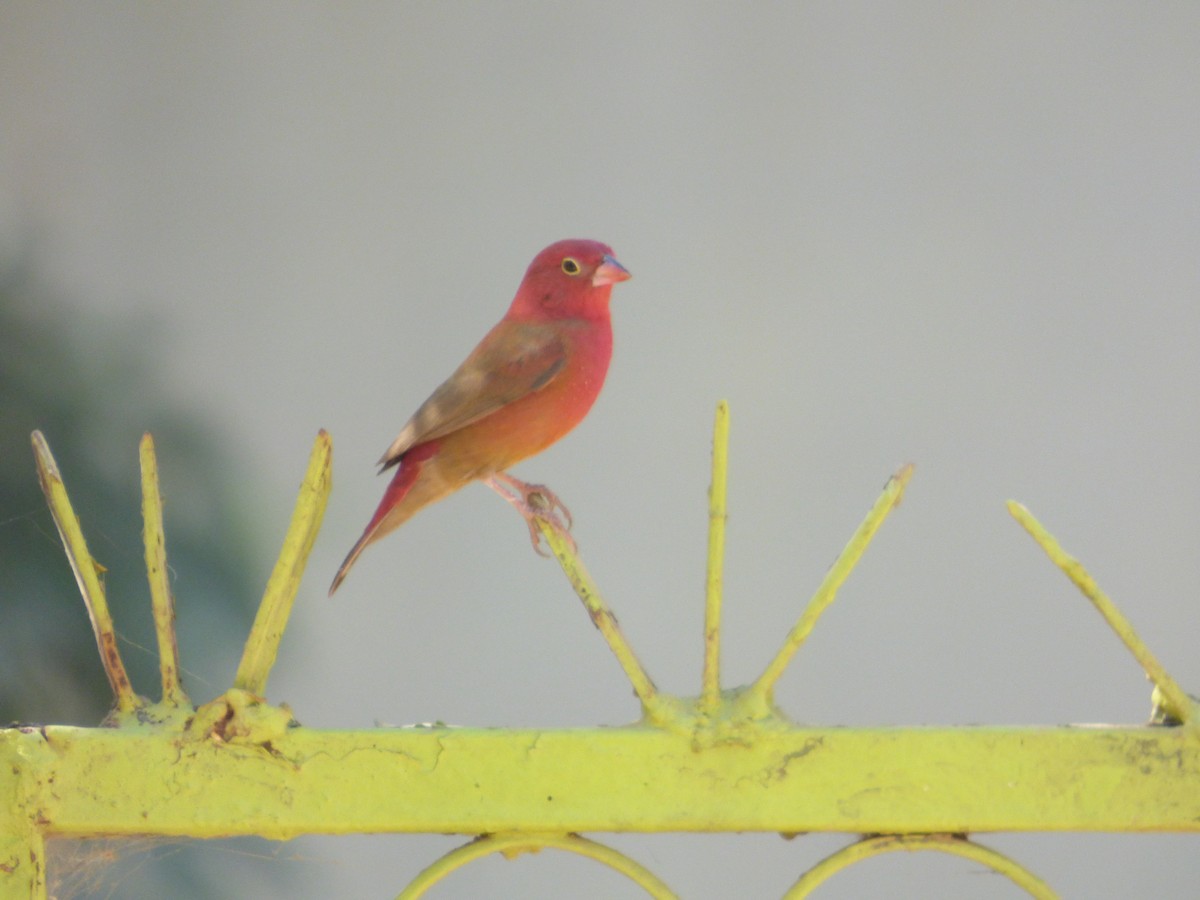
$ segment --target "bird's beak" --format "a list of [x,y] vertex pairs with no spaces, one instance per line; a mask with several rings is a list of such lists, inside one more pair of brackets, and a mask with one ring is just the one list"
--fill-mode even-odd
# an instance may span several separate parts
[[631,273],[626,269],[611,255],[605,254],[601,264],[595,271],[592,280],[592,285],[597,287],[616,283],[632,278]]

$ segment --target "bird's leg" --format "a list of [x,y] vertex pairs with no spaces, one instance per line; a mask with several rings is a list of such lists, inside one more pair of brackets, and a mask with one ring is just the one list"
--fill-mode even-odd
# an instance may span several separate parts
[[486,483],[518,511],[527,524],[534,549],[539,555],[550,556],[542,547],[542,535],[536,520],[541,519],[547,522],[563,537],[574,553],[576,545],[570,533],[573,522],[570,512],[554,492],[544,485],[525,483],[505,473],[501,472],[486,479]]

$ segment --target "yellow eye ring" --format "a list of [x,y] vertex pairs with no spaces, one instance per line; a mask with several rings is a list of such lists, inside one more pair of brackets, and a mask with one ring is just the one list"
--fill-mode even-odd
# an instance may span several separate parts
[[561,268],[564,273],[571,276],[579,274],[581,270],[581,267],[577,260],[571,257],[565,257],[561,263]]

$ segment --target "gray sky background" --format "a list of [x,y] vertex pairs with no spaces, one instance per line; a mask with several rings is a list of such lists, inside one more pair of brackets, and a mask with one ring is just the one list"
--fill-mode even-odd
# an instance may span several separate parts
[[[247,489],[271,553],[282,537],[314,435],[324,426],[335,439],[335,489],[269,692],[311,726],[353,727],[435,720],[474,725],[620,725],[639,713],[627,684],[555,564],[532,555],[522,522],[486,488],[472,485],[367,552],[333,603],[324,590],[385,487],[372,465],[409,415],[503,312],[533,253],[562,236],[610,242],[636,278],[613,291],[616,350],[605,393],[578,431],[515,473],[551,485],[571,506],[582,553],[651,674],[667,692],[698,690],[711,411],[720,397],[732,406],[725,663],[730,684],[759,672],[892,471],[907,460],[918,464],[908,495],[780,685],[779,702],[798,721],[851,724],[1141,722],[1149,711],[1149,686],[1114,636],[1004,511],[1007,498],[1023,500],[1091,570],[1185,687],[1200,687],[1196,605],[1200,341],[1200,5],[1181,3],[625,4],[60,5],[0,2],[0,251],[10,258],[30,247],[41,275],[73,304],[145,318],[161,340],[158,375],[181,400],[207,413],[257,478]],[[1200,876],[1193,836],[986,836],[1070,896],[1174,896]],[[686,897],[775,896],[844,837],[614,837]],[[275,866],[302,866],[308,896],[389,896],[455,841],[441,836],[303,840],[265,867],[262,897]],[[831,883],[824,896],[1018,896],[962,860],[887,857]],[[638,896],[587,865],[542,854],[460,873],[442,896]],[[211,683],[191,687],[204,700],[228,685],[240,647],[223,659],[183,662]],[[133,466],[139,433],[123,439]]]

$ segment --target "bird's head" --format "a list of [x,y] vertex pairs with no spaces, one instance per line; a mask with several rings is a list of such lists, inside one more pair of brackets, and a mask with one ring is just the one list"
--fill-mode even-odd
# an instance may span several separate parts
[[631,278],[630,273],[616,260],[610,247],[597,241],[578,239],[569,239],[557,242],[542,250],[530,264],[510,310],[510,315],[539,318],[572,318],[607,317],[612,284]]

